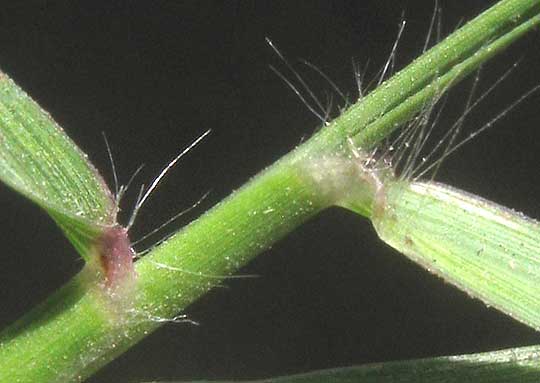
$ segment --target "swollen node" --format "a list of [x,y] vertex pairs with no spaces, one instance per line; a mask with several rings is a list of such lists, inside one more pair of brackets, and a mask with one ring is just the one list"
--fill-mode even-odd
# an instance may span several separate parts
[[96,249],[102,272],[105,278],[105,286],[112,290],[116,290],[122,286],[129,285],[135,280],[136,275],[133,261],[135,254],[130,242],[127,229],[119,225],[117,225],[106,229],[96,242]]
[[352,148],[348,154],[341,154],[329,155],[307,161],[306,172],[314,183],[321,194],[327,200],[329,205],[335,205],[344,207],[370,218],[374,215],[382,214],[385,203],[385,183],[394,179],[392,169],[387,166],[381,166],[381,162],[373,160],[373,157],[363,151]]

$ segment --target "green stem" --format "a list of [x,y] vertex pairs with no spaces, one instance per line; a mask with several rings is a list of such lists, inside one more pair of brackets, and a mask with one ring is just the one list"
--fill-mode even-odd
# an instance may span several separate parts
[[[162,324],[155,318],[171,318],[218,283],[221,276],[232,273],[280,238],[334,202],[333,196],[322,192],[323,187],[305,170],[325,156],[335,156],[339,147],[366,126],[431,85],[435,77],[452,72],[452,68],[472,57],[482,48],[507,36],[507,43],[490,47],[497,52],[531,28],[538,20],[533,18],[540,10],[539,0],[504,0],[455,33],[377,89],[310,140],[253,179],[246,185],[136,263],[137,284],[129,298],[108,297],[96,286],[89,288],[90,270],[84,271],[43,304],[6,330],[0,340],[0,381],[49,382],[84,379]],[[415,106],[376,129],[373,134],[378,138],[388,134],[393,126],[416,113],[421,106]],[[476,67],[492,56],[493,52],[474,60],[469,69]],[[458,71],[448,84],[455,84],[462,72]],[[513,32],[516,25],[526,25],[517,33]]]
[[[319,198],[311,183],[305,181],[290,164],[291,160],[283,160],[257,177],[172,238],[135,264],[138,278],[133,312],[116,316],[98,291],[83,293],[86,279],[85,271],[24,319],[5,332],[0,350],[0,377],[9,377],[14,381],[43,382],[72,380],[75,376],[87,376],[161,324],[153,317],[171,318],[220,281],[210,275],[224,275],[232,273],[261,251],[327,206],[328,202]],[[36,355],[46,356],[46,363],[32,364]]]

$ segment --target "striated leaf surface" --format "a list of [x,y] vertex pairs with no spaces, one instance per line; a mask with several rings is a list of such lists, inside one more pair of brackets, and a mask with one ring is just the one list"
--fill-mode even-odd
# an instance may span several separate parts
[[114,224],[116,211],[114,199],[104,181],[89,161],[86,156],[64,132],[60,126],[5,74],[0,73],[0,180],[33,201],[46,210],[62,229],[84,258],[92,242],[102,231],[104,227]]

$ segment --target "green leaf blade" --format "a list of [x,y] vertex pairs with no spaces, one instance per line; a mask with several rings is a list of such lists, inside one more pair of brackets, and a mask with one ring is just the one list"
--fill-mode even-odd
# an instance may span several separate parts
[[415,182],[411,183],[399,182],[387,188],[385,212],[380,217],[373,216],[373,223],[381,239],[414,261],[475,297],[535,329],[540,330],[540,254],[540,223],[494,203],[442,184]]
[[0,73],[0,180],[28,198],[47,211],[66,233],[79,252],[85,256],[96,236],[101,232],[103,227],[114,224],[116,207],[114,200],[104,181],[82,152],[46,112],[23,91],[6,75]]
[[[234,382],[253,383],[400,383],[416,383],[420,382],[437,383],[453,383],[464,382],[487,383],[537,383],[540,379],[540,346],[531,346],[483,353],[421,359],[402,361],[379,363],[314,371],[306,373],[259,380],[238,380]],[[197,381],[192,383],[233,383],[233,381]]]

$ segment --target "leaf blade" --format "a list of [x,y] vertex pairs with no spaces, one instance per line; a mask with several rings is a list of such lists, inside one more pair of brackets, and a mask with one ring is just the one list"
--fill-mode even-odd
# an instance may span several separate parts
[[463,191],[442,184],[418,182],[406,183],[398,182],[387,188],[385,213],[371,218],[380,238],[415,262],[489,305],[536,329],[540,329],[540,247],[540,224],[524,215]]
[[47,113],[43,110],[5,74],[0,73],[0,180],[37,204],[49,213],[66,234],[84,258],[102,228],[114,224],[116,208],[113,197],[102,178],[84,154]]
[[[329,382],[342,383],[415,383],[419,382],[442,383],[472,382],[485,383],[506,383],[510,382],[535,383],[540,379],[540,346],[530,346],[483,353],[461,355],[379,363],[314,371],[305,373],[258,380],[238,380],[233,382],[253,383],[325,383]],[[234,383],[231,381],[211,381],[217,383]],[[196,381],[190,383],[209,383],[210,381]]]

